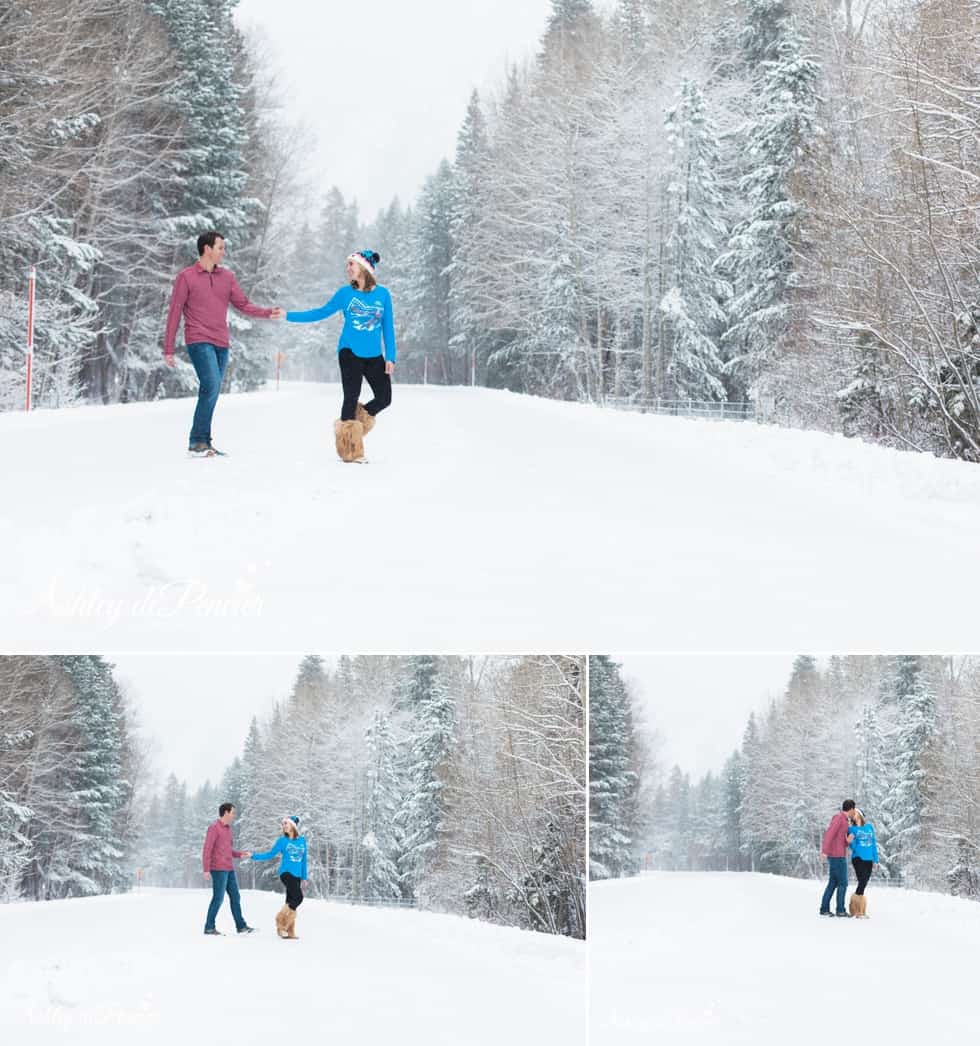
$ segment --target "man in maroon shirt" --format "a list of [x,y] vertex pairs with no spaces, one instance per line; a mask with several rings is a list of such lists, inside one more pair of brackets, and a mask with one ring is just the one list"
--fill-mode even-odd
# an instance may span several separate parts
[[[848,799],[843,802],[841,810],[832,818],[824,835],[822,845],[822,853],[828,864],[829,879],[822,898],[819,914],[825,916],[850,917],[845,905],[847,882],[847,866],[846,861],[847,837],[851,827],[850,813],[855,807],[855,801]],[[837,895],[835,914],[830,911],[830,903],[835,891]]]
[[207,914],[204,933],[208,935],[220,935],[215,926],[216,916],[222,904],[226,891],[229,897],[232,913],[238,933],[252,933],[254,929],[246,924],[241,911],[239,890],[233,864],[233,858],[248,858],[252,855],[247,851],[237,851],[232,848],[232,835],[231,824],[235,815],[234,805],[226,801],[219,806],[219,818],[210,825],[207,831],[202,854],[203,869],[206,883],[210,880],[212,887],[212,897]]
[[211,441],[211,423],[227,362],[229,341],[227,314],[229,305],[251,317],[281,319],[285,317],[284,309],[259,307],[249,301],[231,271],[220,265],[226,248],[222,233],[212,230],[198,237],[199,262],[182,270],[176,277],[167,318],[164,341],[164,358],[167,366],[174,367],[176,332],[183,316],[186,348],[201,384],[189,439],[189,453],[196,457],[208,457],[223,453],[214,448]]

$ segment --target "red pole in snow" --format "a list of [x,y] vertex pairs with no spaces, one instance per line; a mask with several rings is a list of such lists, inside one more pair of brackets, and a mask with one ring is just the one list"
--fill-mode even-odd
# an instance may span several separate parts
[[28,317],[26,351],[26,387],[25,410],[30,412],[32,405],[32,375],[33,353],[35,293],[36,275],[36,268],[32,265],[30,270],[28,294]]

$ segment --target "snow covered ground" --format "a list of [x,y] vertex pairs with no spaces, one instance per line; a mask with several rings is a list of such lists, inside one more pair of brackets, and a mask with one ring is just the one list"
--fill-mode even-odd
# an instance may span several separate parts
[[6,651],[257,650],[412,651],[672,650],[676,651],[974,649],[978,640],[971,603],[980,586],[980,468],[828,436],[745,424],[635,415],[481,389],[401,386],[367,442],[370,466],[344,466],[334,456],[331,425],[340,399],[337,386],[298,384],[220,400],[214,438],[232,457],[190,462],[184,455],[192,399],[1,416],[0,642]]
[[[81,1046],[139,1043],[148,1046],[187,1040],[244,1044],[305,1042],[356,1046],[529,1046],[553,1041],[579,1046],[585,1043],[585,943],[429,913],[357,907],[307,900],[299,910],[297,942],[277,939],[272,920],[283,899],[277,894],[245,891],[243,913],[260,933],[236,936],[226,902],[217,922],[226,935],[206,938],[201,931],[209,895],[202,891],[146,891],[135,895],[0,906],[0,1041]],[[10,1031],[29,1032],[29,1037],[9,1038]]]
[[976,967],[977,942],[980,938],[980,904],[935,894],[868,886],[868,920],[820,918],[817,914],[823,884],[764,875],[712,873],[657,873],[630,880],[595,883],[589,887],[591,1046],[660,1042],[678,1046],[713,1044],[764,1046],[824,1046],[828,1043],[948,1043],[974,1041],[980,1020]]

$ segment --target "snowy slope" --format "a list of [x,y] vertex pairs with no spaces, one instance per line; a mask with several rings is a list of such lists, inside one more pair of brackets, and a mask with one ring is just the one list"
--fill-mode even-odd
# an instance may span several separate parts
[[868,920],[820,918],[817,914],[823,884],[747,873],[657,873],[630,880],[591,884],[589,892],[591,1003],[591,1046],[619,1046],[623,1043],[664,1042],[676,1046],[711,1044],[773,1046],[848,1043],[946,1043],[975,1041],[980,1019],[976,958],[980,932],[980,904],[935,894],[868,886]]
[[31,1034],[7,1041],[107,1046],[114,1043],[171,1044],[178,1033],[200,1043],[319,1043],[352,1046],[529,1046],[551,1041],[583,1046],[585,1039],[584,943],[429,913],[358,908],[307,899],[299,910],[297,942],[277,939],[272,922],[283,898],[272,893],[244,892],[243,912],[258,934],[237,936],[226,904],[217,921],[224,937],[205,937],[201,931],[209,894],[202,891],[147,891],[136,895],[0,907],[0,1041],[12,1030]]
[[0,642],[5,651],[211,649],[387,651],[432,650],[762,650],[974,649],[977,633],[969,607],[980,584],[980,468],[817,434],[743,424],[634,415],[480,389],[403,386],[367,441],[370,466],[344,466],[330,445],[339,389],[328,385],[297,385],[221,399],[214,437],[233,457],[191,462],[183,456],[192,400],[0,416],[1,529]]

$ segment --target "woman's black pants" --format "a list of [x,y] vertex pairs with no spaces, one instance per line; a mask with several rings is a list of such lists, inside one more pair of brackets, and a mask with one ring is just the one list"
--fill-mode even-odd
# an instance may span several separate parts
[[386,362],[384,356],[365,358],[355,355],[351,349],[344,347],[339,352],[339,362],[343,392],[343,403],[340,420],[354,420],[363,379],[367,381],[375,397],[365,405],[365,410],[373,416],[390,405],[392,394],[391,379],[385,369]]
[[859,895],[863,895],[873,869],[873,862],[857,857],[852,857],[852,864],[857,878],[858,884],[855,894]]
[[303,901],[303,895],[301,887],[301,880],[297,877],[288,872],[280,874],[280,879],[284,885],[286,890],[286,903],[289,908],[296,910]]

